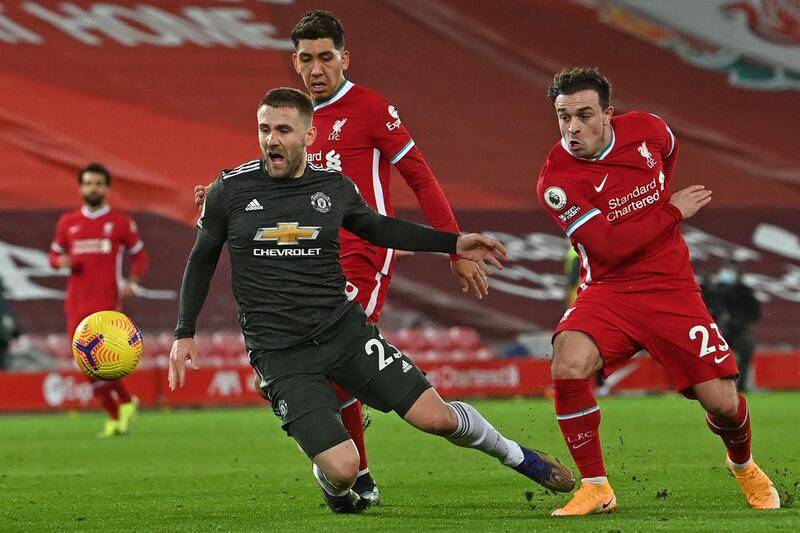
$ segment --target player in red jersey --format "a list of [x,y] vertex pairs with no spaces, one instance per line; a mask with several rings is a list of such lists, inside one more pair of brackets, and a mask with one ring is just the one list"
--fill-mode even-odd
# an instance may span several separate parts
[[670,194],[669,186],[676,169],[678,147],[673,133],[658,116],[634,111],[614,117],[609,81],[595,69],[575,68],[558,73],[548,91],[556,111],[562,138],[551,151],[538,178],[537,195],[543,206],[569,238],[581,258],[582,278],[578,297],[557,325],[553,341],[552,375],[554,384],[556,417],[568,447],[582,475],[582,485],[565,506],[554,511],[552,515],[581,515],[610,512],[616,508],[616,497],[606,477],[599,437],[600,411],[590,387],[591,377],[601,370],[607,376],[641,349],[645,349],[666,369],[675,389],[703,405],[709,430],[720,436],[727,449],[727,464],[753,508],[768,509],[780,507],[778,494],[768,477],[752,460],[749,411],[745,397],[737,394],[734,380],[738,373],[734,357],[700,297],[679,223],[709,203],[712,193],[699,184]]
[[[451,208],[438,182],[402,121],[396,108],[384,97],[376,92],[347,80],[344,75],[350,64],[349,50],[345,50],[345,36],[340,20],[330,12],[317,10],[307,13],[295,26],[292,37],[296,50],[292,57],[293,63],[314,103],[314,125],[319,133],[308,154],[308,163],[344,173],[356,184],[365,200],[380,214],[393,216],[394,212],[389,195],[390,168],[393,164],[414,192],[427,220],[435,229],[458,233],[459,229]],[[340,259],[347,281],[348,297],[360,303],[371,322],[377,323],[387,297],[397,251],[377,247],[342,229],[340,236]],[[354,490],[374,504],[379,502],[380,494],[369,472],[363,433],[361,403],[334,383],[334,388],[342,401],[341,412],[344,425],[359,450],[361,460],[359,477]],[[450,267],[462,291],[482,298],[488,291],[486,280],[489,270],[485,265],[451,256]],[[195,199],[198,206],[202,205],[204,189],[198,186]]]
[[[111,209],[106,200],[112,177],[106,168],[98,164],[91,164],[78,172],[78,182],[84,205],[79,209],[62,215],[58,221],[49,254],[50,263],[53,268],[70,268],[65,305],[68,338],[70,339],[81,320],[92,313],[103,310],[121,310],[123,299],[133,296],[138,290],[138,283],[148,268],[148,256],[135,223],[128,215]],[[111,417],[98,437],[108,437],[127,433],[130,422],[136,413],[137,406],[121,379],[112,381],[95,381],[92,385],[95,397]],[[128,279],[121,288],[118,279],[122,270],[122,254],[126,249],[132,258],[131,271]]]

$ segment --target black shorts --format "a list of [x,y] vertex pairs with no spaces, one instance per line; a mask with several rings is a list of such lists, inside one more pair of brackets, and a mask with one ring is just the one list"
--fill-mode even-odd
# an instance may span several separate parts
[[[338,412],[340,403],[332,389],[328,379],[333,380],[364,403],[383,412],[395,411],[402,417],[430,385],[425,376],[412,361],[381,336],[377,327],[368,321],[362,309],[354,305],[340,320],[313,340],[301,345],[277,351],[254,350],[250,352],[251,363],[261,378],[276,415],[281,418],[284,430],[296,439],[310,457],[348,439],[346,432],[334,435],[332,418],[336,419],[341,428]],[[293,424],[311,413],[316,424],[309,424],[309,419],[297,424]]]

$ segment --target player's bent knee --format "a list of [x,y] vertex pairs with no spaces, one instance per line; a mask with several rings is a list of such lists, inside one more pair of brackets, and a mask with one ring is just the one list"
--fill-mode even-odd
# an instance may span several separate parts
[[577,331],[564,331],[557,334],[553,343],[553,358],[551,364],[551,374],[554,379],[584,379],[595,375],[602,367],[602,359],[598,349],[590,335]]
[[326,452],[313,459],[317,465],[324,473],[329,482],[338,488],[342,489],[346,489],[353,486],[357,478],[359,470],[359,455],[353,446],[353,453],[345,452],[339,449],[335,457],[321,458]]
[[717,419],[736,419],[738,412],[738,398],[735,397],[731,398],[718,398],[711,402],[706,403],[705,408],[708,414]]

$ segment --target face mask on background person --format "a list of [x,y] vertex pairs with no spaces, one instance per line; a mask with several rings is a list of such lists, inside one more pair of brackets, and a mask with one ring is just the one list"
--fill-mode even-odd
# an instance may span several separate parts
[[735,271],[728,269],[724,269],[726,270],[721,270],[718,274],[717,279],[720,284],[729,285],[733,285],[736,281],[736,275]]

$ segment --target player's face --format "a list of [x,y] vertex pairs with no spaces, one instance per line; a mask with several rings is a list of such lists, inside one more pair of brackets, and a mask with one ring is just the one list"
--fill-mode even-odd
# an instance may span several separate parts
[[306,147],[314,141],[316,134],[316,129],[302,117],[297,109],[292,107],[279,107],[261,106],[257,114],[259,133],[259,144],[265,159],[268,172],[274,178],[300,177],[305,170],[306,156]]
[[578,158],[590,159],[596,157],[611,141],[610,122],[613,111],[613,105],[603,109],[599,102],[599,96],[597,92],[592,90],[587,90],[568,95],[559,95],[554,102],[562,137],[567,144],[571,153]]
[[93,208],[101,206],[105,201],[109,189],[104,175],[96,172],[84,172],[81,178],[81,182],[79,188],[84,203]]
[[344,81],[344,72],[349,66],[349,54],[348,50],[340,51],[335,48],[332,38],[310,40],[304,39],[299,41],[296,52],[292,56],[293,64],[296,71],[301,77],[313,101],[318,102],[329,98],[339,87]]

